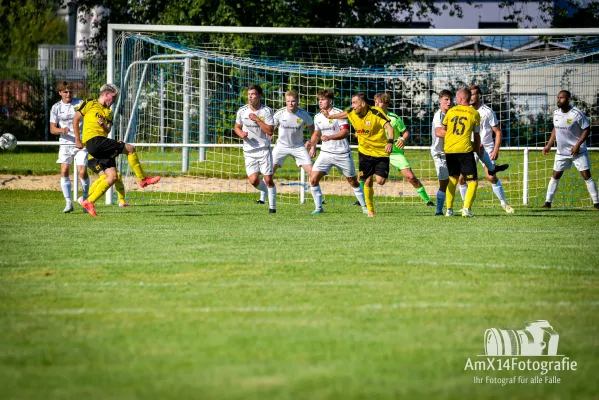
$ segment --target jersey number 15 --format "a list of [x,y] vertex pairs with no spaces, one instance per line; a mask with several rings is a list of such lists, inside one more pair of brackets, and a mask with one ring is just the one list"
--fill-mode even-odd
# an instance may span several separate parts
[[463,135],[465,131],[466,128],[464,123],[462,122],[468,118],[464,117],[455,116],[455,117],[451,119],[451,122],[453,122],[453,133],[457,135]]

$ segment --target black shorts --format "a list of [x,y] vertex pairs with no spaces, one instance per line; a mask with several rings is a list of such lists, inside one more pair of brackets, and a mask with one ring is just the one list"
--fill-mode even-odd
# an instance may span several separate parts
[[116,163],[115,158],[103,159],[91,158],[93,159],[88,159],[88,168],[95,173],[98,174],[102,171],[104,171],[107,169],[112,168],[116,168]]
[[477,180],[477,167],[474,155],[474,151],[469,153],[446,153],[447,169],[448,167],[449,176],[456,176],[463,175],[467,181],[470,180]]
[[90,139],[85,143],[88,153],[92,155],[95,159],[106,159],[115,158],[122,153],[125,147],[125,143],[104,137],[100,136],[97,136]]
[[390,161],[389,157],[376,157],[365,155],[359,152],[359,180],[362,181],[366,180],[369,176],[376,175],[386,179],[389,175]]

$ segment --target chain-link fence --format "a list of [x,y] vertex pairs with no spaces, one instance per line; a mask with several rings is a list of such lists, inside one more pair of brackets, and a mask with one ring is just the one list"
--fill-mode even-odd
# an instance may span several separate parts
[[56,89],[58,81],[66,81],[71,82],[75,89],[74,97],[85,98],[93,98],[97,96],[100,86],[106,81],[106,59],[79,59],[58,63],[50,59],[10,59],[0,63],[0,133],[10,132],[16,136],[18,140],[49,141],[58,139],[49,133],[49,122],[51,106],[59,101],[60,97]]

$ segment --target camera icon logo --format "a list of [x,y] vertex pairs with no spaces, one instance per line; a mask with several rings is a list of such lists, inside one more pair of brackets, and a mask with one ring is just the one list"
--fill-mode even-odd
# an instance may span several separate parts
[[490,356],[553,356],[557,355],[559,336],[547,320],[528,321],[523,328],[490,328],[485,331],[484,339],[485,355]]

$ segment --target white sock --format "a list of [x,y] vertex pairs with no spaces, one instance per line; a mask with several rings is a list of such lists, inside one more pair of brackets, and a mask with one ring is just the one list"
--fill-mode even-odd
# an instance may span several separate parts
[[268,196],[269,208],[272,209],[276,209],[276,186],[271,187],[273,188],[267,188]]
[[315,209],[319,209],[322,208],[322,194],[320,186],[312,186],[310,187],[315,207]]
[[84,179],[80,177],[80,181],[82,185],[82,193],[83,199],[87,199],[90,185],[90,178],[88,177]]
[[357,188],[353,188],[356,197],[362,207],[362,208],[366,207],[365,198],[362,186],[360,184]]
[[60,182],[64,198],[69,202],[71,202],[71,193],[72,189],[71,182],[69,177],[60,177]]
[[[265,193],[269,190],[268,189],[264,181],[262,179],[256,189],[263,193]],[[261,200],[262,198],[262,193],[261,195]]]
[[[266,197],[267,191],[265,190],[260,192],[260,201],[264,202],[266,201]],[[260,184],[260,188],[263,184],[265,188],[266,186],[266,185],[264,181],[262,179],[262,183]]]
[[466,194],[467,192],[468,186],[467,184],[465,185],[459,185],[459,189],[462,200],[463,201],[465,201]]
[[551,203],[556,192],[558,187],[559,180],[552,177],[550,180],[547,191],[546,198],[546,202],[547,202]]
[[593,204],[595,204],[599,203],[599,198],[596,185],[595,182],[592,177],[587,180],[585,180],[586,185],[593,202]]
[[495,194],[500,201],[501,205],[503,206],[507,204],[505,195],[503,187],[501,183],[498,179],[497,183],[493,184],[492,185],[492,189]]
[[492,160],[491,160],[489,155],[485,149],[483,152],[482,158],[481,156],[480,159],[485,166],[487,167],[488,171],[492,171],[496,168],[495,167]]
[[443,210],[443,205],[445,204],[446,196],[446,192],[444,192],[439,189],[437,192],[436,197],[437,204],[436,205],[436,211],[437,213],[441,213]]

